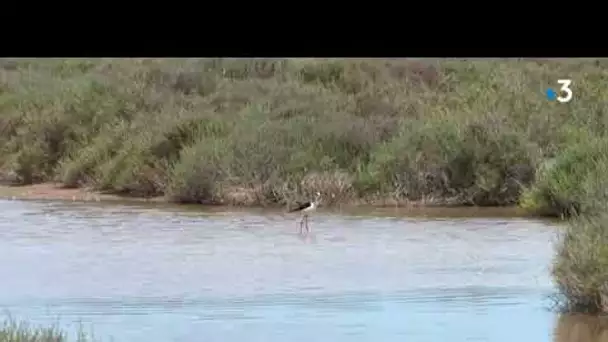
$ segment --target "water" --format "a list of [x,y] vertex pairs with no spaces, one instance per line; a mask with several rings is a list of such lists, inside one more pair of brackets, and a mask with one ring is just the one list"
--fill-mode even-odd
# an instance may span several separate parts
[[159,342],[174,341],[270,342],[287,341],[419,341],[442,342],[449,341],[554,341],[557,317],[550,309],[553,288],[548,274],[556,228],[546,222],[517,218],[450,218],[349,216],[320,212],[310,220],[314,235],[304,238],[296,234],[297,218],[278,212],[207,212],[157,207],[24,201],[0,201],[0,307],[16,317],[39,323],[56,323],[72,332],[81,324],[102,340]]

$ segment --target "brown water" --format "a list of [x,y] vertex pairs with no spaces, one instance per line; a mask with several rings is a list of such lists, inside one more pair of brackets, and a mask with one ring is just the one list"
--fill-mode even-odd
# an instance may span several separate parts
[[392,211],[361,216],[318,212],[311,220],[313,234],[306,238],[296,235],[297,217],[274,211],[206,212],[163,207],[24,201],[0,201],[0,307],[15,316],[39,323],[57,323],[73,332],[81,322],[100,339],[131,342],[190,341],[333,341],[506,341],[597,341],[593,339],[576,339],[564,332],[592,325],[562,318],[560,322],[550,308],[553,288],[548,274],[556,228],[549,223],[524,218],[463,218],[399,217]]

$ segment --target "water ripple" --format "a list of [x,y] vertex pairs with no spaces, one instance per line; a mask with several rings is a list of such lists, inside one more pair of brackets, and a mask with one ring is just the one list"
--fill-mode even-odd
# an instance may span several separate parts
[[[540,221],[498,218],[428,218],[349,216],[320,212],[312,217],[313,235],[303,239],[296,234],[298,217],[275,211],[185,211],[172,207],[45,202],[0,201],[0,264],[5,276],[0,284],[0,307],[35,321],[45,322],[58,315],[72,321],[82,319],[93,324],[96,332],[112,336],[116,341],[188,341],[204,339],[210,341],[400,341],[404,339],[419,341],[469,340],[502,341],[523,340],[546,341],[552,318],[545,305],[552,288],[547,270],[552,252],[553,228]],[[503,324],[505,317],[522,329],[510,329]]]

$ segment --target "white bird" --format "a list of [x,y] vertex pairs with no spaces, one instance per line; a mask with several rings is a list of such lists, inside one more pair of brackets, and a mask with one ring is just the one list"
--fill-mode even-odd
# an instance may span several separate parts
[[291,210],[288,212],[302,212],[303,214],[302,218],[300,222],[300,233],[304,232],[303,231],[303,226],[306,225],[307,234],[311,231],[308,225],[308,216],[310,212],[315,210],[318,206],[321,195],[318,191],[314,200],[302,203],[298,203],[298,207]]

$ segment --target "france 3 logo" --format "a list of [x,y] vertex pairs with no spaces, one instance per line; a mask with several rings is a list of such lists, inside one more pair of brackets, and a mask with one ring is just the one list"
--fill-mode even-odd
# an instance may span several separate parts
[[551,88],[547,89],[546,94],[547,98],[551,101],[555,101],[556,100],[561,103],[567,103],[571,101],[573,96],[573,92],[570,87],[572,83],[572,79],[560,79],[556,81],[561,86],[558,93]]

